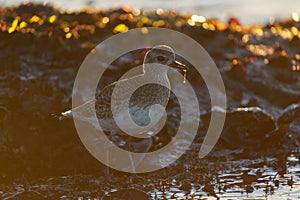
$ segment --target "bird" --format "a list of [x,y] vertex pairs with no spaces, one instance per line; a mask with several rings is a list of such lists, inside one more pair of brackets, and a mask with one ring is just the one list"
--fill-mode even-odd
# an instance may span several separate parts
[[[86,102],[79,106],[61,113],[60,119],[70,118],[74,118],[91,123],[99,123],[103,131],[106,135],[115,145],[135,153],[147,153],[150,149],[152,145],[152,141],[151,136],[162,128],[162,124],[166,116],[159,115],[161,110],[152,107],[158,104],[164,108],[166,108],[170,95],[170,83],[168,75],[169,69],[161,66],[168,66],[177,69],[184,73],[184,83],[186,77],[187,67],[176,59],[176,55],[174,51],[170,46],[164,45],[158,45],[149,49],[145,54],[142,67],[142,73],[129,78],[120,80],[112,83],[106,86],[91,100]],[[127,120],[123,118],[128,111],[132,120],[140,127],[147,127],[154,120],[155,126],[141,130],[131,126],[127,126],[126,131],[131,133],[130,135],[124,134],[114,119],[120,119],[121,123],[126,126]],[[128,92],[128,88],[132,88],[139,84],[145,83],[150,80],[161,84],[144,84],[133,92],[129,102],[129,109],[125,98]],[[115,105],[110,104],[113,96],[113,92],[117,85],[122,85],[121,91],[117,92],[117,96],[115,99]],[[108,166],[105,175],[106,179],[111,180]],[[96,112],[97,119],[94,119],[92,111]],[[112,112],[112,105],[117,111]],[[139,161],[131,164],[137,166]]]

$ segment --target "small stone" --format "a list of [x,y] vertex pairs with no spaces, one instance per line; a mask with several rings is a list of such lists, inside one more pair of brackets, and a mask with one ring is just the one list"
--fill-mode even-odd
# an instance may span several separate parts
[[135,199],[142,200],[147,200],[149,199],[149,195],[145,192],[141,190],[137,189],[130,188],[126,189],[122,189],[112,192],[110,192],[102,197],[101,199],[104,200],[116,199],[125,200],[137,200]]
[[246,191],[247,195],[248,193],[252,193],[254,190],[254,189],[251,185],[247,185],[246,187]]
[[191,184],[189,180],[185,180],[183,184],[181,185],[179,189],[186,192],[190,192],[191,188],[192,188]]
[[279,180],[275,180],[274,183],[276,187],[279,187],[280,183]]

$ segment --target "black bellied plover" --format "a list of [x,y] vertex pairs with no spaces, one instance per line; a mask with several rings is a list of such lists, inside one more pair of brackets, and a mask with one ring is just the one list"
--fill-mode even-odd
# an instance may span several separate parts
[[[162,67],[164,66],[168,66],[176,68],[182,71],[185,75],[187,70],[186,66],[175,59],[176,55],[174,51],[171,47],[164,45],[159,45],[150,49],[145,55],[143,65],[143,73],[129,78],[118,81],[104,87],[94,99],[61,114],[61,118],[72,117],[79,119],[83,121],[99,123],[103,131],[107,134],[108,138],[118,146],[135,153],[144,153],[148,152],[152,145],[151,134],[156,133],[162,128],[161,126],[151,127],[155,129],[147,129],[143,131],[138,130],[133,126],[126,127],[126,132],[131,133],[130,136],[122,133],[115,120],[120,120],[122,121],[124,113],[128,112],[128,108],[132,120],[139,126],[147,126],[154,118],[157,124],[162,123],[163,119],[155,119],[159,117],[152,106],[159,104],[165,108],[169,100],[170,92],[170,84],[168,76],[168,67]],[[115,99],[115,110],[113,113],[111,101],[114,90],[118,84],[122,85],[121,91],[117,92],[117,96]],[[129,102],[129,109],[126,105],[125,97],[129,91],[129,88],[136,88],[136,85],[143,85],[134,91]],[[97,119],[91,119],[93,112],[96,112]],[[148,81],[144,79],[151,79],[148,84],[142,84]],[[140,137],[131,137],[134,135],[139,136]],[[140,136],[144,134],[144,138]],[[108,170],[106,175],[109,175]]]

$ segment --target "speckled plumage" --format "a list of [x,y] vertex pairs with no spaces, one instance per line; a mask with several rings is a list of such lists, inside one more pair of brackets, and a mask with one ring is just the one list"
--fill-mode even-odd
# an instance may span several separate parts
[[[150,115],[151,106],[158,104],[165,108],[168,102],[170,94],[170,83],[167,75],[168,69],[155,64],[167,65],[176,64],[175,66],[180,66],[180,63],[175,61],[175,53],[170,47],[163,45],[158,45],[147,52],[144,59],[143,68],[144,74],[139,75],[126,79],[118,81],[104,87],[96,97],[92,100],[87,102],[82,105],[62,113],[62,116],[67,117],[75,117],[81,120],[93,123],[99,123],[102,129],[109,137],[112,142],[118,146],[132,152],[144,153],[150,150],[152,143],[151,134],[155,133],[161,129],[159,127],[156,131],[156,125],[152,130],[146,129],[142,132],[138,132],[139,135],[145,134],[149,137],[143,138],[133,137],[123,133],[117,125],[114,119],[114,117],[124,118],[125,126],[128,119],[125,119],[127,110],[128,108],[126,98],[130,95],[129,108],[130,118],[139,126],[146,126],[151,122]],[[118,84],[122,85],[121,90],[117,90],[118,93],[114,96],[115,104],[113,105],[115,110],[115,116],[113,116],[111,102],[114,90]],[[158,110],[152,109],[152,117],[161,116]],[[158,118],[156,123],[157,127],[164,121],[163,118]],[[134,134],[138,131],[133,129],[136,128],[128,126],[130,132]],[[141,85],[133,93],[131,96],[129,90]],[[93,119],[93,111],[95,108],[97,119]],[[144,85],[146,79],[154,81]],[[133,167],[139,164],[137,163],[131,163]],[[186,70],[181,63],[181,69]],[[150,63],[156,66],[148,65]]]
[[[130,78],[118,81],[104,87],[96,98],[66,112],[61,115],[81,118],[85,120],[92,117],[93,106],[95,105],[96,114],[102,129],[108,132],[120,132],[120,130],[113,120],[113,115],[111,109],[111,102],[112,94],[116,84],[123,84],[123,88],[131,88],[141,83],[144,75],[142,74]],[[144,126],[150,122],[149,113],[150,107],[155,104],[159,104],[164,107],[167,105],[170,93],[169,89],[161,85],[155,84],[146,84],[136,90],[131,97],[129,107],[129,112],[132,118],[137,125]],[[144,61],[145,64],[149,63],[158,62],[155,58],[158,56],[164,56],[166,59],[159,64],[166,64],[170,65],[175,59],[174,51],[169,47],[162,45],[153,48],[146,55]],[[150,67],[144,67],[145,73],[152,73],[158,79],[166,85],[170,86],[170,84],[167,75],[167,71],[163,74],[151,69]],[[125,101],[128,91],[122,91],[122,93],[117,94],[117,99],[116,106],[117,113],[121,113],[123,108],[126,108]]]

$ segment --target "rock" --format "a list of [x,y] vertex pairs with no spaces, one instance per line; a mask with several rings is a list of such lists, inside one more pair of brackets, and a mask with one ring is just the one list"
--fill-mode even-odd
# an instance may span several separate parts
[[277,120],[278,128],[273,134],[274,136],[274,140],[277,140],[277,144],[280,145],[286,149],[292,149],[299,148],[300,146],[300,104],[293,104],[284,109],[284,110]]
[[247,194],[250,193],[251,193],[255,190],[254,189],[251,185],[247,185],[245,189]]
[[299,76],[297,76],[296,72],[292,71],[290,67],[282,68],[271,67],[265,66],[259,66],[259,64],[247,64],[247,74],[244,80],[244,84],[246,88],[253,92],[253,93],[262,97],[268,101],[272,104],[277,106],[284,107],[293,103],[300,99],[300,95],[299,86],[300,80]]
[[57,14],[54,9],[53,7],[49,6],[44,6],[40,4],[35,4],[37,5],[30,3],[24,3],[26,4],[22,4],[15,9],[15,12],[19,15],[32,15],[33,13],[37,14],[37,13],[41,15],[51,16],[52,15]]
[[300,38],[298,36],[294,36],[290,42],[289,45],[293,47],[297,47],[295,48],[299,47],[300,43]]
[[243,61],[237,59],[233,59],[232,64],[228,69],[227,73],[231,78],[243,81],[243,80],[246,75],[246,68],[243,62]]
[[[272,116],[259,107],[249,107],[245,108],[236,108],[226,111],[226,119],[222,133],[220,138],[222,145],[229,148],[238,149],[249,149],[253,148],[264,147],[267,136],[268,133],[276,129],[276,124]],[[210,113],[202,116],[201,117],[205,125],[208,125],[210,118]],[[214,112],[225,112],[224,110],[218,109],[219,110],[213,109]]]
[[267,64],[273,67],[281,67],[286,68],[290,66],[291,64],[290,58],[286,51],[283,50],[275,52],[272,56],[271,55],[268,61],[270,62]]
[[206,184],[203,188],[202,190],[207,193],[211,196],[213,196],[217,198],[218,199],[219,199],[216,194],[214,190],[214,185],[210,184]]
[[278,125],[281,126],[279,125],[289,124],[294,120],[297,118],[300,118],[300,104],[293,104],[291,105],[284,109],[284,110],[277,120]]
[[[265,59],[258,58],[254,59],[249,59],[253,61],[247,63],[247,72],[245,77],[240,79],[238,83],[242,82],[246,89],[248,89],[256,95],[258,95],[268,101],[272,104],[277,106],[284,107],[293,103],[300,99],[300,94],[299,87],[300,79],[296,71],[292,71],[292,62],[291,58],[293,54],[288,51],[283,50],[282,46],[270,47],[270,46],[261,44],[262,47],[273,49],[271,50],[275,52],[271,55],[266,55]],[[261,51],[269,52],[265,50],[261,50]],[[233,80],[237,80],[235,79],[229,76]]]
[[179,189],[186,192],[190,192],[191,188],[192,188],[191,183],[189,180],[185,180],[182,185],[181,185]]

